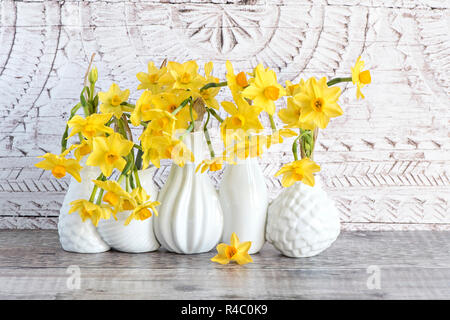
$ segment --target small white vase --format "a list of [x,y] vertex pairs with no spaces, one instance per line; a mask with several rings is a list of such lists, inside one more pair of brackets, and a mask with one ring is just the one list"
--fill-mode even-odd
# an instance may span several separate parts
[[[107,220],[100,220],[97,228],[99,233],[106,243],[115,250],[131,253],[138,253],[154,251],[158,249],[159,245],[154,234],[153,227],[153,222],[154,216],[142,221],[138,220],[132,220],[126,227],[124,224],[131,211],[118,212],[117,215],[118,221],[112,217]],[[144,188],[149,196],[151,201],[156,201],[158,193],[158,189],[153,180],[153,176],[156,169],[157,168],[153,167],[138,172],[142,187]]]
[[335,206],[333,200],[329,198],[323,189],[320,177],[316,176],[315,186],[311,187],[300,182],[296,183],[289,188],[285,188],[275,200],[269,205],[266,235],[267,241],[271,243],[283,254],[290,257],[309,257],[317,255],[329,247],[337,238],[340,232],[340,223],[338,211]]
[[82,179],[81,183],[77,181],[72,177],[61,208],[58,223],[58,230],[60,242],[64,250],[72,252],[83,253],[98,253],[108,251],[110,247],[100,236],[96,228],[89,219],[83,222],[78,213],[76,212],[69,214],[70,202],[81,199],[88,199],[93,188],[92,180],[96,179],[100,173],[99,169],[95,167],[84,166],[80,173]]
[[207,252],[214,248],[221,238],[223,227],[223,216],[218,195],[207,174],[195,173],[196,166],[203,158],[206,148],[202,132],[194,132],[185,136],[183,140],[194,155],[195,163],[190,162],[181,167],[173,164],[167,181],[161,190],[158,199],[161,203],[159,207],[159,215],[155,217],[154,226],[155,233],[158,240],[164,248],[171,252],[190,254]]
[[242,160],[238,160],[236,165],[228,165],[224,171],[223,177],[219,189],[219,195],[224,217],[224,229],[222,237],[222,242],[229,243],[232,232],[235,232],[241,242],[252,241],[248,254],[258,253],[265,241],[265,233],[268,202],[268,193],[266,183],[259,164],[258,159],[255,157]]

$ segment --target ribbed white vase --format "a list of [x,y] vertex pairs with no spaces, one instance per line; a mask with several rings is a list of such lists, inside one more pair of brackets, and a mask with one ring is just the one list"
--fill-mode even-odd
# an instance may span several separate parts
[[228,165],[224,171],[223,177],[219,189],[219,195],[224,217],[224,229],[222,237],[222,242],[228,243],[233,232],[237,235],[240,241],[251,241],[252,243],[249,253],[252,254],[258,252],[264,244],[265,240],[265,233],[268,202],[268,192],[264,177],[260,166],[256,157],[243,160],[238,160],[236,165]]
[[[118,221],[112,217],[107,220],[100,220],[97,228],[100,235],[107,244],[114,249],[119,251],[131,253],[137,253],[148,252],[157,250],[160,246],[154,234],[153,227],[153,222],[154,216],[142,221],[138,220],[132,220],[126,227],[124,223],[132,211],[117,212]],[[150,201],[156,201],[158,194],[158,189],[153,180],[153,176],[156,169],[157,168],[153,167],[138,172],[142,187],[146,190],[147,194],[150,195]]]
[[158,199],[161,203],[159,207],[159,214],[154,221],[154,228],[156,236],[161,245],[169,251],[178,253],[191,254],[207,252],[214,248],[221,238],[223,227],[223,216],[218,195],[207,174],[195,173],[196,166],[203,158],[206,148],[202,132],[194,132],[185,136],[183,140],[195,156],[195,163],[187,163],[182,167],[173,164],[167,181],[161,190]]
[[339,215],[332,199],[330,199],[322,187],[322,182],[320,178],[316,176],[316,182],[314,188],[299,182],[289,187],[284,189],[276,199],[269,205],[266,235],[267,241],[271,243],[283,254],[290,257],[309,257],[317,255],[329,247],[337,238],[340,232],[340,224]]
[[71,201],[82,199],[88,199],[94,186],[92,180],[96,179],[101,171],[96,167],[84,166],[80,173],[83,182],[78,182],[72,177],[60,211],[58,223],[58,230],[60,242],[64,250],[72,252],[83,253],[98,253],[108,251],[110,247],[100,236],[96,228],[89,219],[83,222],[77,212],[68,215]]

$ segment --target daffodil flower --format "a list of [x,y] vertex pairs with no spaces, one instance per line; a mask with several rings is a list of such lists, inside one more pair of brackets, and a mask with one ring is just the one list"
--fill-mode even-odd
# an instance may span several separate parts
[[305,124],[314,124],[314,126],[324,129],[328,125],[330,118],[336,117],[342,115],[343,111],[337,102],[340,96],[341,90],[339,87],[328,87],[326,78],[324,77],[318,81],[313,77],[308,79],[305,85],[305,89],[303,90],[294,97],[295,103],[299,105],[301,109],[301,112],[298,121]]
[[107,192],[104,195],[102,200],[114,208],[113,214],[115,218],[116,213],[120,211],[128,210],[135,207],[136,205],[135,201],[132,195],[124,190],[119,184],[118,182],[109,180],[107,181],[93,180],[94,184]]
[[99,167],[105,176],[110,176],[115,167],[119,170],[123,170],[126,164],[126,160],[123,157],[128,155],[133,147],[133,142],[124,139],[122,135],[118,133],[114,133],[107,137],[94,137],[93,142],[93,151],[88,158],[86,162],[86,165]]
[[300,105],[295,102],[294,98],[287,98],[287,108],[283,108],[278,112],[278,116],[282,122],[286,125],[287,128],[300,128],[306,130],[314,130],[315,126],[313,122],[303,122],[300,120],[301,118],[302,109]]
[[133,108],[122,104],[122,103],[127,101],[129,97],[129,89],[127,89],[122,91],[117,84],[113,83],[107,92],[99,92],[98,95],[100,101],[102,102],[100,106],[100,111],[103,113],[113,113],[117,119],[121,118],[123,112],[129,112],[133,111]]
[[279,129],[271,134],[271,135],[266,136],[267,141],[266,143],[266,147],[269,148],[273,145],[276,144],[283,143],[283,138],[287,138],[297,136],[298,134],[292,130],[290,129]]
[[[200,91],[200,94],[203,100],[208,107],[214,109],[219,110],[219,104],[217,100],[215,98],[219,92],[220,91],[220,87],[213,87],[203,90]],[[219,83],[219,78],[212,76],[213,64],[212,62],[207,62],[204,67],[205,71],[205,83]]]
[[132,124],[136,127],[140,125],[142,120],[147,121],[151,120],[151,116],[150,112],[153,108],[152,101],[153,95],[151,91],[149,90],[145,90],[141,95],[139,99],[137,100],[136,105],[132,113],[131,112],[130,120]]
[[177,89],[190,90],[194,92],[199,92],[199,89],[204,85],[204,80],[202,76],[198,74],[198,64],[194,61],[188,61],[182,64],[175,62],[169,62],[167,67],[170,74],[174,80],[172,88]]
[[165,67],[160,68],[160,69],[155,66],[154,62],[148,62],[148,73],[140,72],[136,74],[137,79],[141,82],[137,88],[138,90],[147,89],[154,94],[160,93],[162,90],[162,86],[159,82],[162,76],[167,73],[167,68]]
[[241,93],[249,84],[246,74],[242,71],[235,75],[234,70],[231,62],[227,60],[226,63],[227,75],[226,73],[227,85],[233,94]]
[[139,205],[134,209],[126,220],[124,225],[128,225],[133,219],[142,221],[147,219],[151,217],[154,213],[157,217],[158,213],[156,207],[156,206],[160,205],[160,202],[156,201],[148,201]]
[[89,140],[95,136],[103,135],[106,133],[110,134],[115,131],[111,128],[104,125],[110,120],[113,115],[112,113],[106,113],[104,114],[93,114],[85,118],[78,115],[75,115],[68,123],[68,127],[72,129],[70,135],[69,134],[68,139],[78,133],[83,133],[81,134]]
[[306,82],[302,79],[300,79],[300,82],[296,84],[293,84],[291,81],[287,80],[286,83],[286,95],[292,97],[294,96],[303,90],[305,83]]
[[81,200],[76,200],[70,203],[71,207],[68,213],[70,214],[74,212],[78,212],[83,222],[90,218],[94,226],[98,226],[100,219],[109,219],[111,215],[111,209],[104,205],[98,205],[84,199],[79,199]]
[[[152,101],[155,107],[156,108],[169,113],[172,114],[182,103],[185,100],[190,96],[190,92],[183,91],[179,91],[165,92],[155,96]],[[191,121],[190,112],[188,107],[184,107],[172,118],[175,120],[174,127],[176,129],[186,129],[189,121]],[[197,118],[197,113],[193,109],[193,117],[195,121]]]
[[253,261],[248,252],[251,246],[251,241],[240,243],[238,236],[233,232],[231,236],[230,245],[223,243],[219,244],[216,248],[218,253],[216,256],[211,259],[211,261],[216,262],[222,264],[227,264],[231,261],[235,261],[240,265],[244,265]]
[[360,60],[361,57],[358,57],[354,67],[351,68],[352,76],[352,82],[357,85],[357,89],[356,94],[357,99],[361,98],[365,98],[361,91],[361,87],[362,88],[366,85],[371,83],[371,75],[369,70],[361,71],[364,67],[364,61]]
[[226,101],[221,102],[224,109],[230,116],[223,121],[221,125],[222,138],[227,146],[231,140],[241,140],[246,134],[247,136],[249,130],[256,132],[264,128],[259,120],[258,117],[263,108],[256,106],[252,106],[241,96],[236,93],[233,97],[236,104]]
[[74,159],[67,159],[62,156],[54,155],[56,154],[47,153],[44,155],[37,158],[42,158],[45,159],[34,165],[38,168],[46,170],[51,170],[53,176],[59,179],[63,177],[68,173],[72,176],[79,182],[81,181],[80,171],[82,168],[78,161]]
[[320,167],[315,162],[308,158],[302,158],[304,159],[294,161],[290,163],[284,165],[275,175],[276,176],[283,175],[282,182],[283,187],[289,187],[295,183],[295,182],[300,181],[310,186],[314,186],[315,182],[313,173],[320,171]]
[[203,173],[208,170],[211,171],[217,171],[221,170],[224,162],[225,161],[223,157],[216,157],[210,160],[204,159],[197,167],[195,171],[196,172],[198,172],[201,168],[201,173]]
[[255,77],[248,87],[245,88],[242,93],[242,96],[251,100],[253,100],[255,106],[261,107],[270,115],[274,115],[276,107],[274,102],[286,94],[285,89],[279,84],[278,84],[276,75],[274,71],[269,69],[264,69],[263,65],[259,64],[255,69]]

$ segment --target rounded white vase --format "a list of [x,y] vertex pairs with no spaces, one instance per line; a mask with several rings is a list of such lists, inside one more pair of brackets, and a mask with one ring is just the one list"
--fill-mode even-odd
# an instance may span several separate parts
[[265,242],[265,234],[268,203],[268,192],[264,177],[260,166],[256,157],[250,158],[243,160],[237,160],[237,164],[233,165],[228,165],[224,171],[222,180],[219,189],[219,195],[224,217],[224,229],[222,237],[222,242],[228,243],[234,231],[241,242],[251,241],[252,243],[248,253],[251,254],[259,252]]
[[161,245],[169,251],[178,253],[191,254],[207,252],[214,248],[221,238],[223,227],[223,216],[218,195],[208,175],[195,172],[196,167],[202,160],[206,150],[206,145],[202,132],[195,132],[186,135],[182,140],[194,154],[195,162],[188,162],[182,167],[173,164],[166,182],[159,194],[158,199],[161,203],[159,207],[159,214],[154,221],[154,228],[156,236]]
[[[112,248],[119,251],[131,253],[138,253],[154,251],[158,249],[160,245],[156,239],[153,228],[153,222],[154,216],[144,220],[132,220],[126,227],[124,223],[132,211],[117,212],[117,221],[112,217],[107,220],[100,220],[97,229],[103,240]],[[153,181],[153,177],[156,167],[152,167],[138,172],[140,180],[142,186],[150,197],[150,201],[156,201],[158,194],[158,189]]]
[[79,171],[82,179],[81,183],[77,181],[72,177],[62,205],[58,221],[58,230],[60,242],[64,250],[72,252],[83,253],[98,253],[110,250],[110,246],[102,239],[96,228],[89,219],[83,222],[81,218],[77,212],[69,214],[70,202],[81,199],[88,199],[94,186],[92,180],[96,179],[100,173],[100,168],[85,166]]
[[340,221],[338,211],[333,202],[322,188],[322,180],[316,175],[315,187],[311,187],[300,182],[298,182],[288,188],[283,189],[279,196],[269,205],[266,232],[266,240],[272,244],[283,254],[290,257],[309,257],[317,255],[329,247],[337,238],[340,232]]

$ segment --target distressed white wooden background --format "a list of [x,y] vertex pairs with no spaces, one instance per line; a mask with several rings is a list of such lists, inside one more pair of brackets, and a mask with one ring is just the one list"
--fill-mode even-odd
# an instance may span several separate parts
[[[32,166],[43,152],[58,152],[60,139],[69,110],[76,102],[90,54],[97,53],[95,62],[100,74],[99,89],[106,89],[113,80],[135,92],[138,82],[134,74],[146,70],[146,63],[152,59],[158,64],[166,57],[173,60],[197,59],[201,64],[212,59],[216,65],[215,74],[223,76],[225,59],[231,59],[237,68],[248,70],[259,62],[277,70],[281,82],[314,75],[338,76],[347,75],[353,62],[361,54],[372,73],[373,83],[364,90],[366,100],[356,101],[354,88],[345,86],[341,101],[345,114],[332,122],[328,129],[321,133],[316,155],[329,193],[335,199],[346,229],[417,229],[450,230],[449,130],[450,48],[449,30],[450,2],[439,0],[364,0],[208,1],[201,0],[83,1],[18,1],[2,0],[0,11],[0,213],[0,228],[55,228],[58,212],[69,179],[58,180]],[[261,162],[273,198],[280,191],[280,182],[272,176],[282,163],[291,161],[290,145],[266,153]],[[163,166],[154,176],[156,183],[161,187],[168,174],[168,166]],[[221,177],[219,173],[210,176],[218,183]]]

